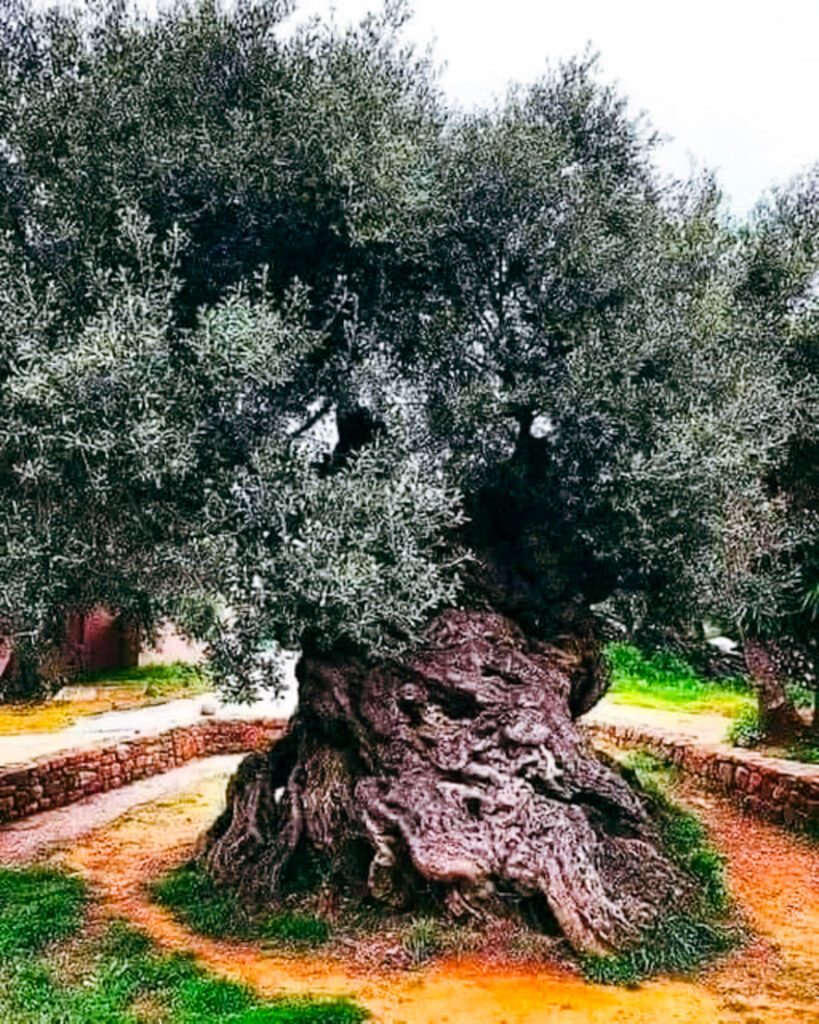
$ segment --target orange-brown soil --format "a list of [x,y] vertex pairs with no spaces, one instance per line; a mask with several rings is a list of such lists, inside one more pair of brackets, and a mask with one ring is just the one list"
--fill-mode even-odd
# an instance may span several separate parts
[[94,832],[59,858],[91,879],[107,912],[128,918],[166,948],[190,950],[206,967],[253,985],[263,994],[294,993],[349,994],[369,1008],[379,1024],[649,1024],[819,1024],[819,849],[770,825],[742,818],[726,804],[692,791],[684,794],[710,825],[715,842],[728,855],[731,886],[757,937],[751,944],[694,981],[659,979],[630,990],[589,984],[564,966],[511,967],[474,958],[449,959],[415,971],[384,973],[317,955],[284,958],[249,944],[215,941],[193,934],[146,898],[144,882],[189,857],[199,833],[217,812],[223,799],[225,777],[209,780],[197,794],[144,806],[110,827]]

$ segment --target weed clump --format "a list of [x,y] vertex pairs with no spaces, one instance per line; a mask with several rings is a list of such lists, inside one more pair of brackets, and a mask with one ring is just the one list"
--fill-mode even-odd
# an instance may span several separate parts
[[405,928],[401,937],[401,944],[413,965],[420,965],[438,952],[442,948],[443,938],[440,923],[434,917],[419,917],[412,920],[409,925]]

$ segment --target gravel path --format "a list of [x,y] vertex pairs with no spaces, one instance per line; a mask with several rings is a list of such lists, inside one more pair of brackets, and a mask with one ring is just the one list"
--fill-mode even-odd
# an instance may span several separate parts
[[30,861],[57,846],[74,842],[86,834],[114,821],[136,806],[179,794],[195,791],[208,780],[219,775],[232,774],[245,755],[222,755],[197,760],[163,774],[135,782],[123,788],[92,796],[72,805],[46,812],[0,827],[0,862]]

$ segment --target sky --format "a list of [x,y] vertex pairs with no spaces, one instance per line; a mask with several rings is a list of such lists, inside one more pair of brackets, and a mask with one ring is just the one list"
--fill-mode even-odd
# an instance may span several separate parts
[[[588,45],[600,54],[601,78],[617,84],[635,113],[645,112],[654,128],[667,138],[656,159],[661,171],[685,177],[693,170],[708,168],[716,172],[732,213],[743,218],[768,187],[786,182],[819,160],[819,0],[581,0],[412,0],[414,15],[406,36],[422,47],[432,42],[436,62],[445,65],[440,82],[451,99],[463,107],[481,105],[505,94],[508,83],[533,81],[552,63],[582,53]],[[379,0],[334,0],[334,18],[340,24],[356,21]],[[325,0],[299,0],[295,21],[316,13],[328,17],[332,6]]]

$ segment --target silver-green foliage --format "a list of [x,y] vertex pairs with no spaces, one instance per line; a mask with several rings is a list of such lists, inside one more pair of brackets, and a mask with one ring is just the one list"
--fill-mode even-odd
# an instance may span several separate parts
[[[741,231],[725,220],[710,180],[664,188],[651,165],[653,137],[587,59],[567,63],[487,112],[445,112],[428,66],[400,45],[401,5],[344,34],[314,26],[285,42],[277,31],[284,7],[276,1],[230,8],[199,0],[142,20],[119,8],[44,16],[17,3],[2,21],[0,115],[0,619],[22,650],[58,640],[65,611],[107,601],[149,628],[165,612],[211,642],[214,660],[229,690],[247,692],[254,655],[266,645],[350,646],[376,656],[395,652],[412,640],[435,610],[461,600],[465,511],[478,524],[488,491],[503,495],[505,526],[525,550],[524,576],[558,580],[538,590],[538,600],[580,604],[606,596],[638,603],[654,618],[684,622],[706,613],[757,630],[776,631],[798,607],[812,608],[817,534],[815,490],[796,488],[819,437],[816,358],[816,186],[811,176],[770,200]],[[372,429],[354,445],[332,452],[316,438],[365,409]]]

